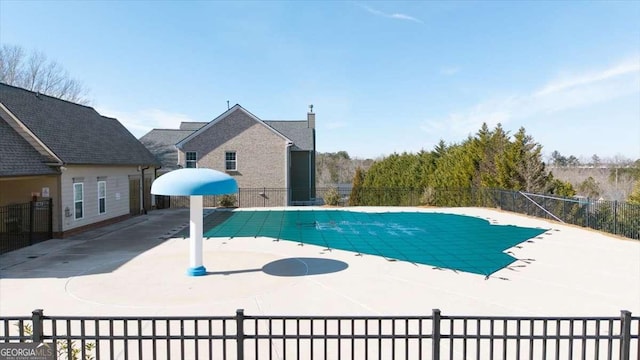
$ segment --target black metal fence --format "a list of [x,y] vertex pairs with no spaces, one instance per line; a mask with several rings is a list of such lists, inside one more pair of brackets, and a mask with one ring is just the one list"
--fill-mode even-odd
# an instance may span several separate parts
[[45,316],[41,310],[35,310],[30,317],[0,317],[0,343],[38,342],[57,343],[58,359],[360,359],[617,359],[624,360],[637,359],[640,354],[640,317],[633,317],[629,311],[622,311],[620,317],[525,317],[503,316],[448,316],[435,309],[430,316],[249,316],[239,309],[234,316],[198,317],[76,317]]
[[633,239],[640,239],[640,205],[623,202],[588,199],[567,198],[545,195],[499,190],[492,190],[493,200],[484,205],[488,207],[492,204],[504,210],[555,220],[574,225],[582,226]]
[[0,254],[8,252],[46,240],[51,239],[53,234],[52,213],[52,200],[48,199],[46,200],[32,201],[28,203],[0,206]]
[[[479,188],[451,189],[431,188],[423,189],[385,188],[371,188],[354,191],[348,188],[316,188],[316,200],[291,205],[321,205],[327,193],[334,190],[338,192],[338,200],[336,204],[342,206],[356,205],[367,206],[427,206],[450,207],[479,207],[498,208],[504,210],[590,228],[634,239],[640,239],[640,205],[622,202],[587,199],[566,198],[552,195],[536,194],[507,190]],[[291,190],[283,188],[242,188],[233,196],[234,206],[245,208],[252,207],[286,207],[288,195]],[[171,207],[189,207],[189,197],[174,197],[170,199]],[[218,207],[223,196],[204,196],[204,207]]]

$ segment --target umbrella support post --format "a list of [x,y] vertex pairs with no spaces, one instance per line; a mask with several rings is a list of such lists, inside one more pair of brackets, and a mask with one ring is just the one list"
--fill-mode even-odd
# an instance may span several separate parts
[[203,265],[203,238],[202,234],[203,230],[203,196],[199,195],[190,196],[190,254],[189,267],[186,273],[190,276],[199,276],[207,274],[206,268]]
[[189,267],[186,275],[193,276],[207,275],[207,271],[203,264],[203,195],[214,195],[233,194],[238,192],[237,182],[233,177],[225,173],[211,169],[203,168],[183,168],[168,172],[154,180],[151,187],[151,194],[158,195],[190,196],[190,208]]

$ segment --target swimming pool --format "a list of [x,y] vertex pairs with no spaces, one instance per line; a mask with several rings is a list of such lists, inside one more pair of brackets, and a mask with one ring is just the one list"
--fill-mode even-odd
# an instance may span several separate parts
[[347,210],[260,210],[256,211],[215,211],[205,219],[204,234],[205,238],[268,237],[277,240],[285,240],[320,246],[329,249],[338,249],[353,252],[357,255],[369,255],[380,256],[392,261],[402,261],[484,275],[489,275],[512,264],[516,259],[504,251],[543,233],[548,229],[520,227],[511,225],[493,225],[487,220],[475,217],[442,213],[412,212],[366,212]]

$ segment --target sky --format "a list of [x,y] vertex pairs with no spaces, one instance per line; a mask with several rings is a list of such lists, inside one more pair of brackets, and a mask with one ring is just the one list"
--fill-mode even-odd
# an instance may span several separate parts
[[40,51],[57,62],[89,89],[90,104],[103,115],[119,119],[137,138],[154,128],[178,128],[180,121],[210,121],[227,110],[227,103],[239,104],[262,120],[304,120],[311,103],[316,114],[317,152],[347,151],[354,158],[378,158],[392,153],[430,151],[441,139],[450,144],[459,142],[476,133],[484,121],[491,127],[499,123],[512,135],[523,126],[548,156],[554,151],[588,159],[595,153],[602,159],[615,157],[640,158],[640,1],[604,2],[570,1],[541,2],[423,1],[398,2],[320,1],[258,1],[254,2],[184,1],[0,1],[0,44],[19,45],[28,51]]

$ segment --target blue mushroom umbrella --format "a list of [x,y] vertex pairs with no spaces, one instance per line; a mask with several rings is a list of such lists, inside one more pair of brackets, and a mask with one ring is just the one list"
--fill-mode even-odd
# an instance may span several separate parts
[[159,195],[190,196],[190,255],[189,266],[187,274],[191,276],[198,276],[206,274],[206,269],[203,264],[203,241],[202,237],[203,229],[203,195],[218,195],[236,193],[238,190],[237,181],[232,177],[222,172],[210,169],[200,168],[186,168],[172,171],[161,176],[154,181],[151,188],[151,194]]

